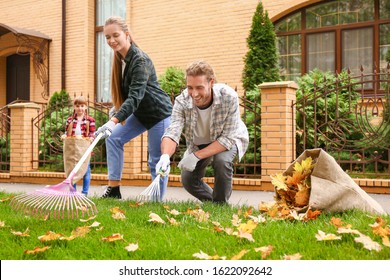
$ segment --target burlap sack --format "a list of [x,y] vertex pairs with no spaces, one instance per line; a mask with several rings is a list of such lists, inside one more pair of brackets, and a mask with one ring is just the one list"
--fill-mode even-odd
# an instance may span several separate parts
[[[74,168],[89,147],[90,143],[89,139],[85,138],[68,137],[64,139],[63,146],[63,152],[64,166],[66,177],[68,177],[70,173]],[[83,178],[87,170],[88,164],[90,160],[90,153],[79,170],[76,174],[72,181],[73,184],[76,183]]]
[[359,209],[376,214],[387,214],[378,202],[377,202],[355,183],[351,177],[341,168],[334,158],[321,149],[310,149],[304,151],[288,168],[284,173],[284,175],[292,174],[295,162],[301,162],[308,157],[312,157],[313,160],[316,159],[316,164],[311,174],[311,190],[308,207],[309,206],[314,209],[317,209],[329,212],[340,212],[351,209]]

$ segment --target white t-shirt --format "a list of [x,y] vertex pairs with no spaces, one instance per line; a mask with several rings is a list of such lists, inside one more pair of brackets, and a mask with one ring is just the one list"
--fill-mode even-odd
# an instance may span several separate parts
[[81,128],[81,120],[77,120],[77,124],[75,130],[75,136],[82,135]]
[[197,122],[194,133],[194,144],[197,145],[208,144],[212,142],[210,136],[210,130],[211,112],[212,106],[207,107],[209,108],[203,109],[199,109],[197,106],[196,108],[198,115]]

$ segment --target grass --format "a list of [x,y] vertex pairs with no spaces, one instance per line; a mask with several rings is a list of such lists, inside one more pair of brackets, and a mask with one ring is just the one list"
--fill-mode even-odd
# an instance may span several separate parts
[[[241,259],[246,260],[261,260],[261,254],[253,249],[271,244],[274,248],[267,259],[280,260],[286,255],[300,254],[306,260],[390,260],[390,248],[383,245],[381,237],[375,235],[369,225],[375,223],[375,216],[356,210],[347,211],[342,213],[322,213],[317,219],[308,222],[271,219],[265,215],[266,221],[257,225],[252,234],[255,242],[222,232],[216,231],[212,222],[217,221],[224,227],[234,228],[232,221],[233,214],[239,214],[243,224],[249,220],[241,214],[248,210],[247,206],[236,207],[206,203],[199,205],[193,202],[181,202],[147,203],[138,207],[130,207],[136,201],[92,198],[99,211],[95,219],[83,223],[80,219],[68,220],[43,219],[25,215],[12,209],[7,199],[11,194],[0,191],[0,259],[5,260],[168,260],[187,260],[198,259],[192,255],[201,251],[211,256],[225,256],[227,260],[244,250],[249,250]],[[336,234],[337,228],[330,223],[331,217],[337,217],[380,244],[382,248],[380,252],[363,248],[362,244],[354,241],[355,236],[351,234],[343,234],[341,240],[319,241],[314,237],[319,230]],[[101,231],[94,227],[85,237],[78,237],[70,241],[56,240],[42,243],[38,238],[50,231],[68,236],[77,228],[89,225],[96,221],[100,223]],[[208,221],[200,222],[192,215],[186,214],[175,216],[167,212],[167,207],[182,212],[199,207],[210,215]],[[125,212],[126,220],[117,220],[112,217],[110,209],[118,207]],[[167,223],[159,224],[148,222],[150,212],[158,214]],[[116,233],[122,234],[124,240],[106,242],[101,239]],[[33,254],[25,254],[25,250],[32,250],[37,247],[51,246],[44,252]],[[135,251],[128,252],[125,248],[130,243],[138,244],[139,248]],[[12,234],[12,231],[24,232],[29,229],[29,236],[24,237]],[[168,223],[167,216],[175,218],[180,224],[175,226]],[[251,215],[256,216],[262,214],[254,208]],[[384,220],[390,223],[390,216],[384,216]]]

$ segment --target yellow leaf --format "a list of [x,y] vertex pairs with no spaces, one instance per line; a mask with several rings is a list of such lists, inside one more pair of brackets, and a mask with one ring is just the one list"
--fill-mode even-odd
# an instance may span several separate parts
[[277,173],[276,175],[271,175],[271,183],[279,190],[283,190],[287,191],[288,189],[287,185],[286,184],[286,179],[288,178],[281,173]]
[[254,208],[250,207],[245,211],[244,216],[245,218],[249,218],[247,217],[250,216],[252,214],[253,210],[253,209]]
[[271,245],[267,245],[269,246],[265,246],[253,249],[256,251],[254,252],[259,252],[260,250],[262,258],[262,259],[266,259],[269,256],[273,249],[273,246]]
[[302,160],[302,162],[301,163],[297,162],[294,165],[294,169],[295,171],[299,171],[303,173],[309,171],[311,171],[313,168],[314,167],[312,158],[310,157],[305,158],[307,159]]
[[144,205],[144,202],[140,202],[138,201],[135,203],[130,203],[129,206],[135,208],[139,207]]
[[242,230],[240,231],[245,232],[252,233],[253,229],[254,229],[258,226],[257,225],[253,220],[249,220],[247,223],[243,223],[239,225],[238,230]]
[[388,236],[384,236],[383,238],[382,236],[382,241],[384,246],[390,247],[390,241]]
[[328,241],[335,240],[339,240],[342,238],[339,236],[334,235],[336,234],[327,234],[320,230],[318,230],[318,232],[315,236],[318,241]]
[[5,227],[5,222],[4,221],[0,221],[0,227]]
[[159,215],[154,213],[150,213],[149,216],[150,219],[147,221],[155,223],[165,224],[165,221],[163,220],[162,219]]
[[23,232],[21,232],[11,231],[11,233],[17,236],[25,237],[29,236],[29,230],[28,228]]
[[83,227],[79,227],[74,230],[73,230],[71,234],[76,237],[82,237],[84,236],[90,232],[90,230],[89,226],[85,226]]
[[45,235],[41,236],[38,237],[39,241],[43,242],[57,240],[64,235],[60,234],[58,234],[54,232],[50,231],[48,231]]
[[112,214],[112,218],[114,218],[116,220],[124,220],[126,219],[126,215],[125,217],[124,213],[120,212],[117,212]]
[[129,245],[125,247],[126,250],[130,252],[131,252],[135,251],[139,248],[138,243],[130,243]]
[[245,249],[241,251],[236,255],[231,258],[231,260],[239,260],[246,254],[251,250],[245,250]]
[[124,211],[122,210],[118,207],[113,207],[115,208],[111,208],[110,211],[112,214],[119,213],[123,213],[124,215]]
[[284,255],[284,260],[300,260],[302,257],[302,255],[298,253],[291,255]]
[[46,247],[36,247],[32,250],[27,250],[23,252],[26,254],[35,254],[43,252],[49,249],[51,247],[47,246],[44,246]]
[[251,242],[255,242],[251,233],[240,230],[237,231],[239,232],[234,232],[233,235],[235,235],[240,238],[249,240]]
[[110,235],[112,236],[103,237],[102,240],[108,242],[112,242],[116,241],[121,240],[123,239],[123,235],[119,234],[120,233],[116,233],[114,234]]

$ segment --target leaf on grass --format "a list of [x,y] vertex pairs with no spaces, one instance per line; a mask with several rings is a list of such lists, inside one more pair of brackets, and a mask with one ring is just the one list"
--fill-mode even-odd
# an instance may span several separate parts
[[320,210],[316,210],[314,211],[310,209],[308,209],[306,213],[306,219],[309,220],[316,220],[321,213],[321,211]]
[[380,244],[374,241],[368,236],[361,234],[360,236],[355,238],[355,242],[362,243],[364,248],[370,250],[370,251],[373,250],[378,252],[381,251],[382,248]]
[[253,208],[251,207],[250,207],[244,212],[243,216],[244,214],[244,218],[248,218],[252,213],[253,212]]
[[390,247],[390,241],[388,236],[384,236],[383,238],[382,236],[382,242],[384,246],[389,247]]
[[199,222],[207,222],[209,219],[210,214],[209,213],[204,211],[205,210],[198,208],[200,209],[193,210],[191,213],[191,215],[195,217],[195,219]]
[[389,227],[385,227],[387,222],[383,218],[379,217],[377,219],[376,217],[376,222],[373,224],[368,225],[372,228],[374,234],[382,237],[389,236],[390,234],[390,229]]
[[171,209],[173,210],[167,210],[168,213],[172,215],[177,216],[181,214],[180,212],[175,209]]
[[6,202],[11,200],[14,196],[10,196],[5,198],[4,198],[0,200],[0,202]]
[[140,202],[138,201],[135,203],[130,203],[129,206],[133,208],[135,208],[140,207],[144,205],[144,202]]
[[233,235],[235,235],[240,238],[242,239],[246,239],[250,241],[251,242],[255,242],[251,233],[244,231],[240,229],[240,230],[237,231],[239,232],[233,232]]
[[150,219],[147,221],[155,223],[165,224],[165,222],[158,214],[154,213],[150,213],[149,216]]
[[288,189],[287,185],[286,184],[287,177],[285,176],[281,173],[278,173],[274,175],[269,176],[271,177],[271,183],[275,186],[277,190],[283,190],[287,191]]
[[29,233],[29,228],[28,228],[23,232],[15,231],[11,231],[12,234],[18,236],[25,237],[30,236]]
[[97,227],[101,224],[100,223],[96,221],[92,223],[89,227],[92,228]]
[[261,252],[261,255],[262,259],[266,259],[269,256],[273,249],[273,246],[271,245],[267,245],[269,246],[258,247],[260,248],[254,248],[255,252]]
[[112,242],[120,240],[123,240],[123,235],[119,234],[120,233],[117,233],[113,234],[111,236],[103,237],[102,240],[108,242]]
[[130,243],[129,245],[124,248],[129,252],[132,252],[137,250],[139,248],[138,243]]
[[240,216],[236,214],[233,214],[232,217],[232,221],[231,221],[233,226],[238,227],[240,224],[242,220],[238,217]]
[[34,254],[41,253],[49,249],[50,247],[51,246],[46,246],[44,247],[36,247],[32,250],[27,250],[23,252],[26,254]]
[[39,241],[44,242],[48,241],[52,241],[60,239],[63,235],[61,234],[50,231],[49,230],[46,234],[38,237]]
[[233,260],[239,260],[246,254],[251,250],[242,249],[244,250],[242,250],[236,255],[235,255],[230,259]]
[[295,220],[300,221],[304,221],[306,218],[306,213],[301,213],[297,214],[299,213],[295,210],[293,210],[290,212],[290,216]]
[[284,255],[284,260],[300,260],[302,257],[303,256],[299,253],[295,253],[297,254],[289,255]]
[[221,257],[217,255],[211,256],[210,256],[202,251],[201,252],[201,249],[199,253],[195,253],[191,256],[198,258],[198,259],[209,260],[224,260],[227,258],[224,256]]
[[256,217],[257,216],[252,216],[250,215],[249,217],[252,221],[253,219],[253,222],[257,224],[261,223],[265,223],[266,222],[266,218],[261,215],[259,215]]
[[110,211],[112,213],[112,217],[117,220],[124,220],[126,219],[125,212],[118,207],[113,207],[115,208],[111,208]]
[[171,225],[175,225],[175,226],[179,225],[179,221],[178,223],[177,220],[173,218],[171,218],[167,216],[166,217],[168,221]]
[[4,221],[0,221],[0,228],[5,227],[5,222]]
[[77,237],[72,235],[68,237],[64,236],[63,236],[58,239],[63,240],[70,241],[76,238]]
[[72,231],[71,235],[75,237],[83,237],[90,232],[90,228],[89,226],[86,226],[82,227],[78,227],[74,230]]
[[263,202],[259,203],[258,208],[259,211],[264,212],[268,212],[269,210],[270,209],[274,207],[276,203],[276,201],[271,201],[267,202]]
[[92,216],[87,219],[80,219],[81,222],[87,222],[96,218],[96,214],[95,216]]
[[318,232],[315,236],[318,241],[325,241],[340,240],[341,238],[341,236],[337,236],[337,235],[331,233],[327,234],[324,232],[320,230],[318,230]]

